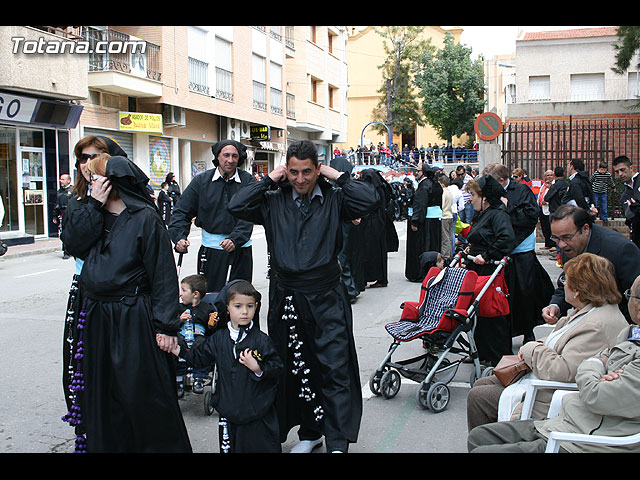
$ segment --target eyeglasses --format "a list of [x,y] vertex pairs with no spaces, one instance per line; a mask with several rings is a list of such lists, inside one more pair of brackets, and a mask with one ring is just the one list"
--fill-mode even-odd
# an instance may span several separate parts
[[568,243],[569,242],[579,233],[581,233],[582,228],[579,228],[575,233],[571,234],[567,234],[559,236],[551,235],[550,238],[553,241],[557,243],[561,241],[564,243]]
[[631,288],[628,288],[624,293],[625,298],[628,300],[631,298],[633,298],[640,299],[640,297],[632,295]]
[[95,158],[101,154],[90,154],[82,153],[78,159],[78,161],[80,164],[84,164],[85,163],[89,160]]

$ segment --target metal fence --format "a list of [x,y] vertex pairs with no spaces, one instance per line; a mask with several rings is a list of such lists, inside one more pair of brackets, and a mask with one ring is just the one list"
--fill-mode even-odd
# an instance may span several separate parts
[[585,169],[591,173],[595,171],[602,160],[608,162],[608,170],[613,174],[612,160],[616,157],[623,154],[631,159],[633,165],[638,169],[640,157],[640,118],[634,117],[618,119],[603,119],[599,120],[583,119],[575,119],[570,116],[567,120],[514,123],[506,123],[502,133],[502,161],[510,171],[518,167],[525,169],[530,178],[542,178],[544,171],[560,166],[567,170],[569,163],[572,159],[582,159],[585,164]]

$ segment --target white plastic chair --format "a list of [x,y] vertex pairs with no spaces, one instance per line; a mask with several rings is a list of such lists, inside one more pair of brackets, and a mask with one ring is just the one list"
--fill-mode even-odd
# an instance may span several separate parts
[[[545,453],[558,453],[561,442],[565,441],[573,443],[581,443],[597,445],[619,446],[630,445],[640,443],[640,432],[632,435],[617,437],[612,436],[596,435],[552,431],[549,436]],[[557,415],[562,405],[562,398],[564,395],[573,392],[569,389],[566,390],[558,390],[554,393],[547,418],[551,418]]]
[[522,408],[520,419],[525,420],[531,417],[534,402],[538,391],[542,389],[552,389],[556,390],[553,397],[547,417],[555,416],[559,410],[561,405],[561,396],[572,391],[577,391],[577,386],[575,382],[565,382],[549,381],[536,379],[532,379],[527,386]]

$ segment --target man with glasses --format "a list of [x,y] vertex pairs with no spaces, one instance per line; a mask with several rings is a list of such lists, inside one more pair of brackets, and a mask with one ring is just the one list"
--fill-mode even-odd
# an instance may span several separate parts
[[[561,206],[550,216],[552,236],[561,252],[563,264],[569,259],[586,252],[596,254],[608,259],[614,264],[618,289],[622,293],[630,287],[635,279],[640,275],[640,249],[622,234],[614,230],[594,224],[594,217],[582,208],[566,204]],[[564,291],[563,286],[559,285],[551,299],[550,304],[542,310],[542,316],[547,323],[552,325],[556,323],[559,318],[565,315],[570,306],[564,299]],[[626,300],[624,298],[619,306],[621,311],[630,322],[630,319]],[[563,275],[557,281],[561,285]]]

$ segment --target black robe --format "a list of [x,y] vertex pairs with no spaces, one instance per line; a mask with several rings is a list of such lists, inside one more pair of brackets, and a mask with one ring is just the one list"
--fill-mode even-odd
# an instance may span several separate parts
[[160,190],[158,194],[157,200],[158,208],[165,225],[168,225],[170,221],[172,209],[172,202],[171,198],[168,193],[164,190]]
[[[534,245],[531,250],[510,254],[511,261],[506,268],[506,279],[509,290],[512,336],[525,335],[525,341],[533,340],[533,327],[544,323],[541,312],[548,303],[554,291],[553,284],[548,274],[537,259]],[[507,211],[510,216],[515,236],[515,248],[536,229],[540,208],[533,193],[527,185],[511,180],[507,187],[505,193],[507,200]]]
[[[362,412],[361,385],[354,339],[352,313],[345,286],[340,280],[340,269],[337,258],[342,246],[342,232],[343,222],[362,217],[375,208],[378,199],[375,190],[364,182],[352,179],[346,172],[339,177],[334,188],[321,177],[318,181],[324,198],[313,197],[309,213],[303,214],[293,199],[291,186],[285,181],[278,190],[271,189],[275,184],[269,176],[239,191],[232,199],[228,207],[231,213],[245,220],[264,225],[271,256],[271,284],[269,301],[268,330],[285,365],[285,374],[279,385],[276,405],[280,426],[281,441],[285,441],[291,428],[298,425],[325,435],[328,449],[347,449],[348,443],[357,441]],[[302,340],[301,353],[309,369],[309,385],[315,397],[308,399],[299,397],[301,387],[300,380],[295,373],[293,350],[288,347],[291,326]],[[319,424],[315,423],[317,411],[320,407],[324,412]]]
[[[116,217],[101,210],[95,201],[89,200],[85,218],[90,224],[102,215],[102,225],[98,232],[100,236],[88,249],[80,278],[81,314],[87,320],[83,332],[84,355],[81,370],[84,375],[84,390],[79,397],[88,452],[191,452],[191,447],[177,398],[174,363],[171,355],[160,350],[156,342],[156,332],[175,336],[179,330],[178,309],[178,281],[170,240],[156,207],[144,191],[144,173],[123,157],[111,157],[107,164],[107,177],[128,206]],[[84,244],[75,254],[84,255],[88,246]],[[69,232],[74,239],[78,238],[79,232]]]
[[[499,260],[509,255],[515,245],[515,237],[509,216],[503,205],[494,205],[484,210],[475,212],[467,238],[469,245],[469,255],[475,256],[480,255],[486,260]],[[488,362],[495,366],[502,356],[512,354],[511,330],[508,316],[501,315],[496,317],[478,317],[474,336],[480,360]],[[482,276],[490,276],[495,270],[497,266],[489,264],[479,265],[469,261],[467,267]]]
[[[220,453],[281,453],[281,448],[278,422],[274,404],[278,381],[282,372],[283,364],[270,338],[259,329],[257,322],[257,311],[253,323],[239,342],[235,344],[225,323],[197,346],[187,349],[185,341],[180,341],[181,351],[179,355],[195,368],[209,367],[215,364],[218,377],[215,391],[212,396],[212,405],[220,415],[221,430]],[[259,377],[238,361],[238,353],[248,348],[256,352],[263,374]],[[225,426],[228,430],[229,444],[223,439]]]
[[243,187],[255,182],[255,178],[245,170],[237,169],[241,184],[232,179],[226,182],[223,178],[213,179],[216,168],[205,171],[193,178],[174,207],[168,229],[173,244],[188,237],[192,221],[195,217],[195,225],[212,234],[221,234],[230,239],[235,245],[235,250],[230,253],[220,249],[201,246],[198,255],[198,273],[206,277],[209,292],[219,292],[228,280],[242,279],[252,282],[253,263],[251,246],[243,247],[251,238],[253,227],[251,223],[236,218],[228,212],[227,206],[232,196]]
[[[423,278],[419,259],[421,254],[427,251],[434,251],[439,252],[441,248],[441,237],[442,233],[441,220],[426,218],[427,208],[431,206],[442,206],[442,189],[438,182],[431,177],[425,177],[419,181],[416,191],[412,196],[412,213],[407,222],[406,260],[405,265],[405,277],[412,282],[423,282]],[[413,231],[412,226],[416,226],[419,230]]]
[[362,219],[362,225],[364,237],[363,249],[366,260],[364,264],[364,274],[366,282],[376,282],[386,285],[388,281],[388,263],[387,254],[390,249],[387,215],[387,206],[391,198],[391,188],[378,171],[374,169],[366,169],[361,172],[360,179],[372,185],[378,193],[379,201],[377,208]]

